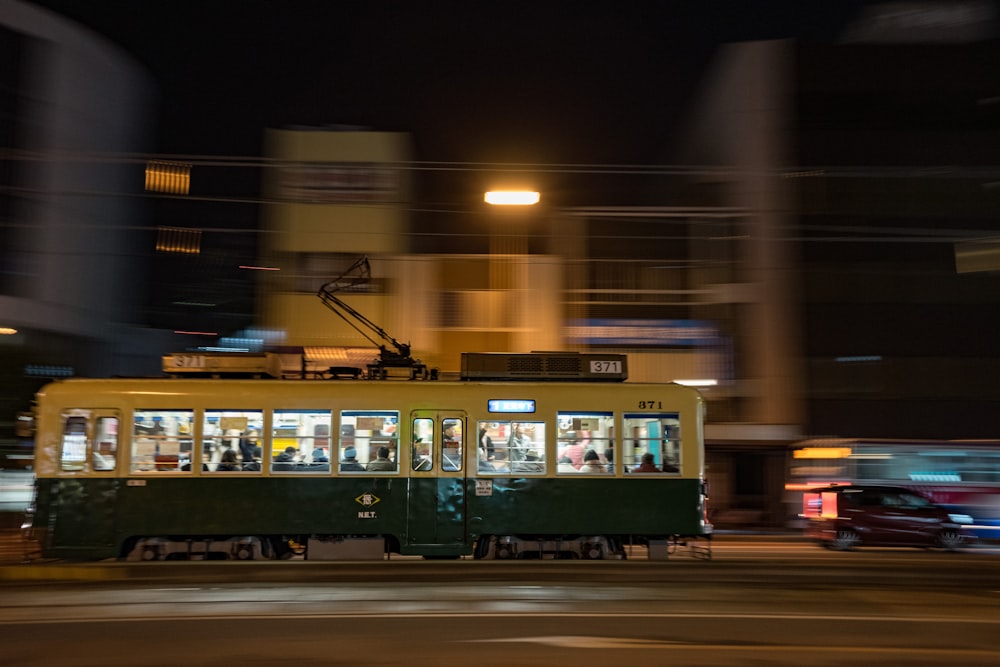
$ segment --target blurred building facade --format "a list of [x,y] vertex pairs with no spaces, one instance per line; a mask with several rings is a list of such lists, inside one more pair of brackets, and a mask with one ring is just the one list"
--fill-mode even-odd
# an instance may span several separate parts
[[[268,131],[266,202],[263,266],[277,270],[261,272],[261,331],[273,337],[271,344],[303,352],[311,371],[371,362],[381,341],[325,309],[316,292],[363,255],[371,260],[371,281],[338,296],[394,338],[412,346],[412,354],[447,377],[458,373],[462,351],[602,350],[629,354],[630,381],[707,381],[710,447],[735,444],[739,449],[720,456],[711,474],[716,506],[750,511],[753,521],[779,521],[785,444],[800,438],[802,384],[792,261],[787,247],[748,241],[768,237],[792,215],[783,182],[739,182],[728,202],[701,206],[503,209],[472,205],[453,220],[448,252],[414,252],[422,237],[409,195],[409,144],[405,135],[341,128],[296,128]],[[749,119],[752,124],[772,121],[766,114]],[[678,187],[676,197],[690,196],[690,188]],[[761,159],[751,146],[748,159]],[[760,134],[753,124],[745,134]]]
[[[1000,55],[995,29],[966,29],[965,19],[990,19],[991,13],[959,11],[931,3],[906,20],[922,17],[923,29],[915,33],[888,20],[854,26],[836,46],[777,41],[729,45],[720,51],[692,112],[679,162],[730,169],[729,175],[690,178],[686,186],[694,201],[749,209],[749,224],[733,235],[731,258],[757,279],[751,288],[782,296],[764,299],[785,312],[779,320],[766,305],[742,322],[749,339],[735,356],[743,381],[764,380],[764,392],[780,391],[800,416],[801,432],[810,436],[913,438],[995,438],[1000,386],[996,381],[1000,355],[989,324],[1000,307],[1000,263],[961,261],[963,252],[975,252],[989,245],[970,241],[995,238],[1000,146],[1000,102],[991,63]],[[775,489],[784,443],[740,439],[738,424],[725,425],[737,438],[721,438],[717,422],[707,428],[709,477],[732,476],[732,482],[714,486],[723,507],[751,509],[755,501],[738,490]],[[739,471],[764,463],[763,486]],[[773,498],[763,508],[765,517],[774,518]],[[961,22],[940,21],[939,10]]]
[[3,0],[0,4],[0,148],[0,329],[17,332],[0,335],[0,439],[12,438],[14,414],[30,408],[30,397],[46,380],[71,374],[100,376],[157,369],[146,345],[156,333],[136,330],[131,324],[146,297],[136,224],[142,214],[141,200],[121,193],[141,193],[143,163],[109,158],[149,148],[150,106],[155,91],[146,72],[109,42],[55,15],[23,2]]

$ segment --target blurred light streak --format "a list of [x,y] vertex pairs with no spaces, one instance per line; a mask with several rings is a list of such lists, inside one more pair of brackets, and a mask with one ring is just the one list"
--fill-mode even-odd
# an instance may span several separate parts
[[793,457],[797,459],[838,459],[851,457],[852,449],[848,447],[839,448],[810,447],[801,449],[794,450]]

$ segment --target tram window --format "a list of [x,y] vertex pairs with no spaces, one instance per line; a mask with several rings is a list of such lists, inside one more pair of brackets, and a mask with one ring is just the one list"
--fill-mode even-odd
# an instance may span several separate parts
[[[327,410],[276,410],[273,415],[272,430],[272,464],[274,470],[308,474],[326,473],[330,471],[330,460],[331,446],[330,437],[332,412]],[[279,460],[289,447],[295,448],[295,453],[289,455],[295,460],[291,462]]]
[[412,435],[411,466],[413,471],[430,471],[433,467],[433,449],[432,444],[435,440],[434,427],[434,420],[429,418],[414,418],[412,424]]
[[187,472],[191,469],[194,410],[135,410],[134,417],[131,451],[131,472],[178,471]]
[[99,416],[95,422],[95,435],[92,450],[92,469],[96,471],[108,471],[115,470],[117,459],[119,418],[110,416]]
[[87,458],[86,416],[64,416],[64,421],[60,462],[61,471],[76,472],[84,470]]
[[559,411],[557,418],[557,450],[558,460],[563,462],[556,470],[560,473],[606,474],[614,472],[616,455],[614,417],[612,412],[585,412]]
[[[87,461],[90,460],[90,471],[105,472],[115,470],[117,459],[119,418],[111,416],[93,416],[90,411],[75,410],[62,416],[64,425],[60,461],[60,470],[68,472],[78,472],[87,470]],[[92,420],[94,429],[92,437],[88,432],[89,424]]]
[[369,463],[377,459],[379,449],[385,446],[389,451],[388,459],[394,464],[393,469],[384,472],[398,472],[398,435],[399,413],[395,411],[343,411],[340,416],[341,432],[339,446],[339,471],[350,473],[366,471]]
[[261,435],[263,427],[263,412],[259,410],[215,410],[204,411],[201,457],[202,470],[212,472],[253,471],[259,472],[261,468]]
[[[656,472],[679,473],[682,465],[679,415],[675,413],[656,414],[652,413],[639,413],[631,414],[625,413],[624,421],[623,464],[625,471]],[[652,461],[643,464],[643,457],[646,453],[652,456]]]
[[463,441],[462,420],[458,418],[446,418],[442,421],[441,458],[443,471],[459,471],[463,469]]
[[546,468],[545,447],[545,423],[541,422],[480,421],[478,425],[478,472],[490,474],[543,474]]

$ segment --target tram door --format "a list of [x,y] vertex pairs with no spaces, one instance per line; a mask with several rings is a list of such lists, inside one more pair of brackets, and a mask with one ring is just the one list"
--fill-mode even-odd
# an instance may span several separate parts
[[443,547],[463,545],[466,541],[466,462],[469,439],[467,415],[463,412],[420,410],[411,412],[411,465],[407,509],[407,542],[411,545],[439,545]]

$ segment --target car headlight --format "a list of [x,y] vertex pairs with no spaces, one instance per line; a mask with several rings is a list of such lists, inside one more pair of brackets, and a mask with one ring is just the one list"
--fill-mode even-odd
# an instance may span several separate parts
[[952,523],[969,525],[973,523],[973,519],[970,515],[964,514],[949,514],[948,516]]

